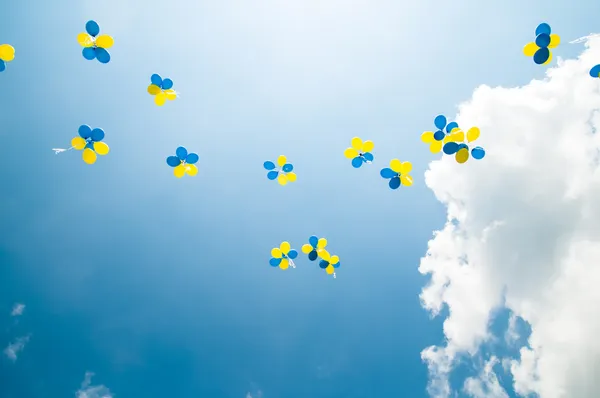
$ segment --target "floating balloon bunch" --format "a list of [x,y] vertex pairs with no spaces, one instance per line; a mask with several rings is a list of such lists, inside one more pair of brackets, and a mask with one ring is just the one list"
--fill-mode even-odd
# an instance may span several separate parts
[[280,244],[279,248],[273,248],[271,251],[271,255],[272,257],[269,262],[271,266],[280,268],[284,270],[290,266],[295,269],[295,263],[292,261],[298,256],[298,252],[296,250],[292,249],[290,243],[285,241]]
[[156,105],[161,106],[165,104],[166,100],[170,100],[172,101],[176,99],[178,95],[176,91],[172,89],[173,85],[173,81],[169,78],[163,79],[159,74],[153,74],[151,77],[151,84],[149,85],[147,90],[149,94],[155,96],[154,100]]
[[359,168],[365,163],[370,163],[375,159],[371,152],[374,148],[374,143],[369,140],[363,142],[361,138],[357,137],[353,137],[351,141],[351,147],[347,148],[344,152],[344,156],[351,160],[352,167]]
[[413,178],[408,174],[412,169],[412,164],[406,161],[402,162],[397,159],[392,159],[390,162],[389,168],[385,168],[380,171],[380,175],[385,179],[389,179],[390,180],[388,184],[390,188],[394,190],[399,188],[401,184],[408,187],[413,184]]
[[0,45],[0,72],[3,72],[6,68],[6,63],[11,61],[14,59],[15,55],[15,50],[11,45],[7,44],[4,44]]
[[[455,160],[461,164],[466,162],[469,157],[469,147],[468,143],[472,143],[478,139],[480,135],[480,129],[477,127],[473,127],[468,130],[466,134],[466,143],[465,140],[465,133],[458,127],[452,130],[454,131],[447,137],[447,142],[444,144],[443,151],[446,155],[455,155]],[[482,159],[485,155],[485,150],[481,147],[478,146],[471,149],[471,156],[478,160]]]
[[199,161],[199,156],[195,153],[189,153],[185,147],[181,146],[176,149],[176,155],[167,157],[166,161],[168,165],[174,168],[174,175],[178,178],[182,178],[186,173],[190,176],[194,176],[198,173],[198,169],[195,164]]
[[[434,120],[434,124],[437,129],[435,132],[431,131],[427,131],[421,134],[421,139],[424,143],[429,144],[430,151],[433,153],[439,153],[442,149],[446,137],[451,133],[453,129],[458,128],[458,124],[454,122],[447,123],[447,118],[443,115],[438,115]],[[446,130],[444,133],[444,129]]]
[[301,249],[304,254],[307,254],[310,261],[314,261],[320,258],[319,266],[329,274],[336,278],[335,270],[340,266],[339,257],[330,255],[326,248],[328,241],[324,238],[319,238],[314,235],[308,238],[308,243],[303,245]]
[[556,34],[551,34],[551,27],[546,23],[542,23],[537,26],[535,33],[536,37],[534,42],[527,43],[523,49],[524,56],[533,57],[534,62],[539,65],[540,64],[544,65],[550,63],[552,58],[552,54],[550,50],[556,48],[560,43],[560,37]]
[[56,154],[73,149],[79,150],[83,150],[82,157],[83,161],[88,164],[94,164],[97,159],[97,155],[104,155],[108,154],[110,149],[108,145],[102,141],[105,136],[104,130],[100,128],[91,129],[91,127],[87,125],[80,125],[78,132],[80,137],[74,137],[71,142],[71,147],[67,149],[53,148]]
[[265,161],[263,165],[266,170],[268,170],[267,177],[270,180],[277,180],[280,185],[285,185],[289,182],[295,182],[297,178],[296,174],[293,171],[294,168],[292,164],[287,162],[287,157],[284,155],[280,155],[277,159],[277,167],[273,161]]
[[91,20],[85,24],[86,32],[81,33],[77,36],[77,40],[82,47],[83,47],[82,54],[85,59],[90,60],[96,59],[101,63],[106,64],[111,60],[110,53],[106,50],[113,46],[114,40],[110,35],[102,35],[98,36],[100,31],[99,25],[95,21]]

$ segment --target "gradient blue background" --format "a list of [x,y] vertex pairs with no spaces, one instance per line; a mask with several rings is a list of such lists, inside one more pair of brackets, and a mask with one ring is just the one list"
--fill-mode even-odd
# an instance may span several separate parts
[[[573,56],[582,48],[566,42],[594,31],[600,4],[595,2],[502,1],[359,1],[133,1],[12,1],[0,5],[0,41],[16,47],[16,58],[0,76],[0,314],[0,343],[4,346],[17,337],[31,332],[31,340],[15,363],[0,358],[0,398],[72,397],[87,370],[96,372],[93,384],[104,383],[118,397],[243,397],[261,390],[264,398],[389,397],[426,397],[427,372],[419,351],[443,340],[441,319],[430,320],[417,297],[426,280],[416,269],[433,231],[443,226],[445,211],[424,184],[423,175],[432,156],[419,138],[440,112],[454,118],[457,104],[467,99],[478,84],[519,86],[543,75],[543,70],[521,54],[522,45],[533,39],[536,24],[546,20],[564,40],[556,55]],[[270,249],[286,239],[297,249],[313,234],[328,238],[330,251],[342,258],[335,281],[302,255],[295,270],[283,271],[269,267]],[[80,124],[103,128],[112,152],[89,167],[75,150],[55,156],[51,147],[68,147]],[[115,39],[108,65],[84,60],[76,38],[90,18]],[[414,187],[391,191],[378,172],[394,157],[413,162]],[[200,155],[198,176],[176,179],[164,161],[181,144]],[[342,154],[354,135],[375,141],[375,163],[355,171]],[[268,180],[261,163],[284,153],[295,166],[299,181],[284,187]],[[153,73],[172,78],[181,97],[159,109],[145,90]],[[17,300],[28,305],[18,324],[8,314]]]

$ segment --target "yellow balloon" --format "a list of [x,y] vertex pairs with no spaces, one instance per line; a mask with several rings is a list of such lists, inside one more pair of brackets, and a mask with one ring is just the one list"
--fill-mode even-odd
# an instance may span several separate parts
[[362,146],[362,151],[363,153],[367,152],[371,152],[374,148],[374,144],[373,141],[368,140],[364,142]]
[[430,152],[434,153],[438,153],[441,151],[443,143],[442,141],[436,141],[430,144]]
[[110,149],[108,145],[106,143],[102,142],[96,142],[93,144],[95,152],[99,155],[106,155],[109,153]]
[[165,94],[167,99],[170,100],[174,100],[177,98],[177,94],[173,89],[169,89],[164,91]]
[[273,248],[271,251],[271,256],[274,258],[282,258],[282,251],[278,248]]
[[301,249],[301,251],[305,254],[307,254],[313,251],[313,247],[309,244],[304,244]]
[[10,45],[6,44],[2,44],[1,46],[0,44],[0,58],[4,61],[9,62],[13,60],[15,56],[15,49]]
[[280,185],[284,186],[288,183],[288,179],[286,175],[281,173],[278,176],[277,180]]
[[330,264],[334,265],[338,263],[339,263],[339,257],[336,255],[333,256],[332,255],[330,261],[329,259]]
[[174,175],[178,178],[182,178],[185,174],[185,167],[182,163],[174,168]]
[[552,59],[552,53],[549,49],[549,56],[546,62],[545,62],[541,65],[546,65],[550,63]]
[[114,44],[114,40],[111,36],[107,35],[101,35],[96,38],[96,44],[97,46],[102,48],[107,49],[111,48]]
[[352,148],[347,148],[344,152],[344,156],[349,159],[353,159],[356,158],[359,154],[359,153],[356,149]]
[[523,52],[525,56],[532,57],[539,48],[534,42],[530,42],[525,45],[523,49]]
[[400,178],[402,185],[409,187],[413,185],[413,178],[409,175],[401,175]]
[[297,176],[294,172],[290,172],[286,174],[286,175],[288,182],[295,182],[297,178]]
[[72,146],[77,150],[83,150],[86,145],[86,140],[81,137],[74,137],[71,142],[71,146]]
[[462,148],[456,153],[455,157],[456,161],[461,164],[465,163],[468,160],[469,156],[469,152],[467,148]]
[[317,248],[322,249],[324,249],[327,245],[327,240],[325,238],[321,238],[318,240],[317,247]]
[[392,159],[390,162],[390,169],[397,173],[401,173],[402,163],[397,159]]
[[472,142],[478,139],[480,135],[480,129],[477,127],[471,127],[467,132],[467,138],[468,142]]
[[428,131],[421,134],[421,140],[425,143],[431,143],[435,140],[434,137],[434,133],[430,131]]
[[83,152],[82,157],[84,162],[88,164],[93,164],[96,162],[97,156],[95,152],[89,148],[86,148]]
[[327,266],[325,270],[326,270],[327,274],[333,274],[335,269],[334,268],[332,265],[328,265],[330,266]]
[[280,250],[283,254],[287,255],[291,249],[291,246],[289,242],[285,241],[283,242],[282,242],[280,246]]
[[193,164],[186,164],[185,166],[186,172],[189,176],[193,176],[197,175],[198,171],[198,168]]
[[149,94],[154,95],[156,95],[160,93],[161,92],[161,88],[153,84],[149,85],[147,90]]
[[280,268],[285,270],[286,269],[289,267],[289,260],[287,259],[282,259],[279,265]]
[[92,37],[88,34],[84,32],[83,32],[79,34],[78,33],[77,39],[78,43],[83,47],[90,47],[94,44],[93,41]]
[[287,157],[284,155],[280,155],[277,159],[277,164],[280,166],[278,167],[283,167],[287,162]]
[[159,92],[155,97],[155,101],[156,105],[161,106],[162,106],[165,104],[166,100],[166,94],[163,92]]
[[362,139],[358,137],[354,137],[353,139],[352,137],[351,144],[352,148],[357,149],[355,150],[360,151],[362,147],[363,143]]
[[331,258],[330,254],[327,250],[323,249],[319,249],[318,252],[319,257],[320,257],[324,260],[328,262],[329,262],[330,258]]
[[406,161],[401,163],[400,172],[402,174],[408,174],[412,170],[412,166],[411,162]]
[[548,48],[555,48],[559,45],[561,40],[559,35],[555,34],[550,34],[550,43],[548,46]]

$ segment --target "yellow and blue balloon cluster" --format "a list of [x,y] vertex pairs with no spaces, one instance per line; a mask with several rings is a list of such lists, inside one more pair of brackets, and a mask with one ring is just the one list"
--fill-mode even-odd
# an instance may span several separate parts
[[269,262],[271,266],[280,268],[284,270],[291,266],[295,269],[295,263],[292,261],[298,256],[298,252],[296,250],[292,249],[290,243],[286,241],[283,241],[278,248],[273,248],[271,251],[271,255],[272,257]]
[[536,36],[535,41],[529,43],[524,46],[523,51],[524,54],[529,57],[533,57],[534,62],[539,65],[544,65],[550,63],[552,58],[552,54],[550,50],[556,48],[560,43],[560,36],[551,33],[551,27],[546,23],[542,23],[537,26],[535,33]]
[[358,137],[354,137],[351,141],[351,147],[347,148],[344,152],[344,156],[351,160],[352,167],[359,168],[365,163],[370,163],[374,160],[374,156],[371,152],[374,148],[374,144],[371,140],[364,141]]
[[105,136],[104,130],[100,128],[96,128],[92,129],[89,125],[80,125],[78,132],[80,137],[74,137],[71,142],[72,148],[78,150],[83,150],[82,157],[83,161],[88,164],[94,164],[97,159],[97,155],[105,155],[109,153],[109,147],[106,143],[101,142]]
[[86,23],[86,32],[82,32],[77,36],[77,40],[82,47],[83,47],[82,54],[85,59],[90,60],[97,59],[100,63],[107,64],[111,59],[110,54],[107,50],[113,46],[114,40],[110,35],[99,35],[100,29],[98,24],[95,21],[91,20]]
[[200,157],[195,153],[189,153],[185,147],[181,146],[176,149],[176,155],[167,157],[166,161],[168,165],[174,168],[174,175],[178,178],[182,178],[186,173],[190,176],[194,176],[198,174],[198,169],[195,163],[197,163]]
[[270,161],[264,161],[263,166],[267,171],[268,169],[267,178],[270,180],[277,180],[280,185],[287,185],[288,182],[294,182],[297,180],[297,176],[293,171],[294,168],[292,164],[287,162],[287,157],[284,155],[280,155],[277,159],[277,167],[274,162]]
[[153,74],[151,77],[151,84],[149,85],[147,90],[149,94],[155,96],[154,100],[156,105],[163,106],[167,100],[174,101],[177,97],[177,93],[172,89],[173,85],[173,81],[169,78],[163,79],[159,74]]

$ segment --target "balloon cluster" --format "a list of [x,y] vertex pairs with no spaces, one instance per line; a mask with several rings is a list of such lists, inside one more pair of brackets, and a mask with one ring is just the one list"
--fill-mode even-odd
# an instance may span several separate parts
[[293,261],[298,255],[298,253],[296,250],[292,249],[290,243],[285,241],[280,244],[279,248],[273,248],[271,251],[271,255],[272,257],[269,262],[271,266],[280,268],[284,270],[290,266],[295,269],[295,265]]
[[178,178],[182,178],[186,173],[190,176],[194,176],[198,173],[198,169],[195,164],[199,161],[199,156],[195,153],[189,153],[185,147],[180,146],[176,150],[176,155],[167,157],[166,161],[168,165],[174,168],[173,173]]
[[84,162],[88,164],[94,164],[97,159],[97,155],[107,155],[110,149],[108,145],[102,141],[105,136],[105,132],[100,128],[91,129],[91,127],[87,125],[80,125],[78,132],[80,137],[74,137],[71,142],[72,148],[79,150],[83,150],[82,157]]
[[534,62],[539,65],[544,65],[549,63],[552,58],[552,54],[550,50],[557,47],[560,43],[560,36],[551,33],[551,27],[546,23],[542,23],[537,26],[535,33],[536,36],[535,41],[529,43],[524,46],[523,51],[524,54],[529,57],[533,57]]
[[454,122],[447,123],[447,118],[443,115],[438,115],[434,120],[434,124],[438,131],[428,131],[424,132],[421,136],[421,140],[425,143],[429,144],[430,150],[433,153],[439,153],[441,150],[447,136],[456,128],[458,128],[458,124]]
[[380,171],[380,175],[385,179],[390,179],[388,184],[391,189],[396,189],[400,187],[400,185],[409,186],[413,185],[413,178],[408,174],[412,169],[412,164],[409,162],[402,162],[397,159],[392,159],[390,162],[389,168],[385,168]]
[[6,62],[9,62],[13,60],[15,56],[15,50],[11,45],[7,44],[4,44],[0,45],[0,72],[3,72],[6,68]]
[[111,60],[110,53],[106,50],[113,46],[114,40],[110,35],[102,35],[98,36],[100,31],[99,25],[95,21],[91,20],[85,24],[86,32],[81,33],[77,36],[77,40],[82,47],[83,47],[82,54],[85,59],[90,60],[96,59],[101,63],[106,64]]
[[268,170],[267,177],[270,180],[277,180],[280,185],[285,185],[289,182],[295,182],[297,178],[296,174],[293,171],[294,168],[292,164],[287,162],[287,157],[283,155],[280,155],[277,160],[277,167],[273,161],[265,161],[263,165],[266,170]]
[[307,254],[310,261],[314,261],[318,258],[320,258],[319,267],[325,270],[329,274],[336,278],[335,270],[340,266],[340,258],[336,255],[331,255],[325,248],[328,242],[325,238],[319,238],[314,235],[308,238],[308,243],[303,245],[301,250],[305,254]]
[[361,138],[357,137],[353,137],[351,141],[351,147],[347,148],[344,152],[344,156],[351,160],[352,167],[359,168],[365,163],[370,163],[375,159],[371,152],[374,148],[374,143],[369,140],[363,142]]
[[[443,151],[446,155],[455,155],[455,160],[461,164],[466,162],[469,158],[469,146],[467,143],[473,142],[479,138],[480,134],[480,129],[477,127],[473,127],[468,130],[466,134],[466,143],[465,140],[465,133],[457,126],[447,138],[447,142],[444,144]],[[485,150],[481,147],[478,146],[471,149],[471,156],[478,160],[482,159],[485,155]]]
[[173,81],[169,78],[163,79],[159,74],[153,74],[151,77],[151,84],[149,85],[147,90],[149,94],[155,96],[154,100],[156,105],[161,106],[165,104],[166,100],[175,100],[177,97],[177,92],[172,89],[173,85]]

